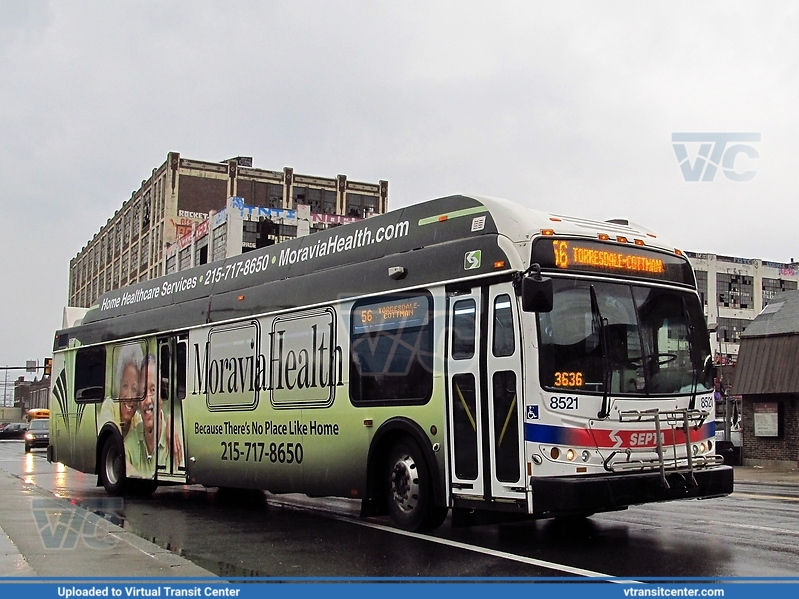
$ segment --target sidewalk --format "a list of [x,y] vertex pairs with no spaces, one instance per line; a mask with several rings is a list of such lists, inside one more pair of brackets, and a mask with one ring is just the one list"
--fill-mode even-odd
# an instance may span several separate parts
[[734,482],[758,483],[799,485],[799,469],[786,470],[771,468],[767,466],[762,467],[756,466],[734,466]]
[[0,577],[83,577],[171,579],[177,577],[192,579],[217,578],[214,574],[171,552],[130,533],[93,513],[55,496],[1,469],[0,471]]

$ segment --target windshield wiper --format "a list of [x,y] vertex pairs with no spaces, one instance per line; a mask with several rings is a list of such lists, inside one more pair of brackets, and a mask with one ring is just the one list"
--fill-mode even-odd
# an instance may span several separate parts
[[606,321],[602,318],[598,303],[596,292],[594,286],[590,284],[590,295],[592,319],[592,323],[599,335],[600,345],[602,356],[603,384],[603,397],[601,407],[597,415],[598,419],[606,419],[609,414],[609,392],[612,374],[609,363],[609,351],[606,330]]

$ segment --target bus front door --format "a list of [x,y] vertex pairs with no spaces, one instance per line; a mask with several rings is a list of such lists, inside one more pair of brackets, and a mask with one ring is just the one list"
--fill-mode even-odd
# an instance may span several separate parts
[[448,293],[449,334],[448,343],[448,382],[450,485],[454,498],[481,499],[488,502],[513,502],[525,500],[523,468],[521,373],[521,345],[519,335],[519,316],[512,285],[509,283]]
[[186,483],[185,461],[186,457],[183,421],[183,404],[186,394],[187,336],[182,335],[176,337],[162,338],[158,340],[158,385],[159,409],[157,414],[159,431],[157,457],[157,478],[160,480]]

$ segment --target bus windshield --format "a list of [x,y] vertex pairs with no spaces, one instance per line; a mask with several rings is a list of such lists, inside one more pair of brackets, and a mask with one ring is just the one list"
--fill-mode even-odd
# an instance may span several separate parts
[[[590,393],[603,393],[608,383],[607,392],[616,395],[669,395],[700,393],[711,390],[712,383],[704,366],[709,363],[710,348],[703,312],[695,293],[626,283],[615,283],[557,278],[553,280],[554,298],[552,313],[538,313],[540,344],[540,374],[542,387],[550,389],[567,389]],[[595,299],[592,303],[592,286]]]

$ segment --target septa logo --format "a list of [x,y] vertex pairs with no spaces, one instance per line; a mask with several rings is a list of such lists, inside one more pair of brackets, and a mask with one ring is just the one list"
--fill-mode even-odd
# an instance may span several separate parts
[[[751,181],[757,173],[753,170],[744,170],[749,163],[747,159],[751,160],[759,158],[758,150],[750,145],[741,142],[761,142],[761,133],[672,133],[672,144],[685,181],[690,182],[712,182],[720,166],[725,176],[732,181],[741,182]],[[689,147],[697,152],[692,165],[686,144],[693,144]],[[742,153],[746,158],[738,158]]]
[[479,269],[481,265],[481,250],[473,250],[465,253],[464,264],[464,270]]

